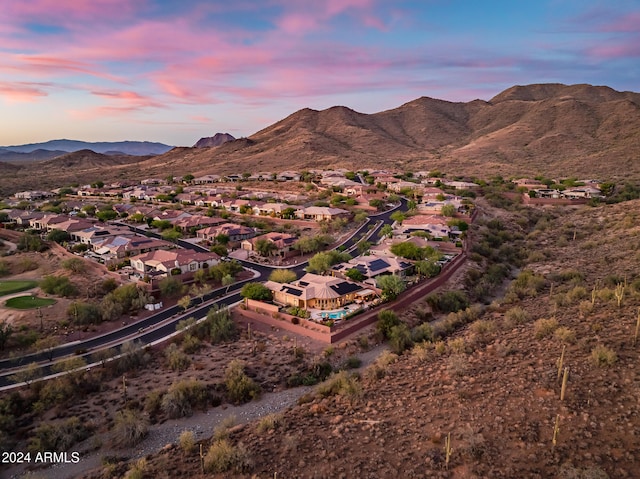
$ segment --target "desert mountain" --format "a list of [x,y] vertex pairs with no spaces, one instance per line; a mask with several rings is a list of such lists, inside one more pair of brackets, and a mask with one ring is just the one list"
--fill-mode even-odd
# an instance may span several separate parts
[[162,143],[152,142],[127,141],[113,142],[86,142],[73,140],[62,139],[58,140],[53,140],[42,143],[37,143],[2,147],[1,149],[15,152],[26,153],[31,153],[35,150],[47,150],[51,151],[55,150],[65,152],[73,152],[85,149],[89,149],[98,153],[105,153],[111,151],[116,151],[121,154],[145,156],[161,154],[168,151],[173,147]]
[[621,174],[640,177],[640,93],[619,92],[605,86],[545,84],[511,87],[488,101],[452,102],[425,97],[409,102],[397,108],[373,114],[363,114],[341,105],[320,111],[303,109],[245,139],[228,142],[213,150],[176,149],[142,164],[150,170],[188,166],[193,173],[255,171],[332,167],[367,168],[440,169],[466,175],[515,174],[535,174],[615,177]]
[[[342,105],[320,111],[305,108],[248,137],[226,142],[215,148],[195,148],[179,147],[131,166],[121,163],[114,167],[103,166],[99,171],[89,162],[73,166],[73,176],[106,180],[126,178],[139,179],[152,176],[273,171],[335,167],[354,169],[394,168],[414,171],[439,169],[452,174],[483,177],[495,175],[532,175],[594,177],[613,179],[640,179],[640,93],[620,92],[604,86],[547,84],[510,87],[488,101],[454,102],[422,97],[393,109],[372,114],[363,114]],[[32,188],[32,177],[21,172],[8,178],[0,177],[0,193]],[[51,184],[68,184],[69,170],[51,169]],[[127,151],[112,142],[108,150]]]
[[1,161],[17,163],[33,161],[44,161],[67,153],[66,151],[58,150],[52,150],[38,149],[28,152],[21,152],[4,149],[0,149],[0,159]]
[[194,146],[194,148],[216,147],[221,145],[226,142],[236,140],[233,136],[227,133],[217,133],[211,137],[204,137],[199,140]]

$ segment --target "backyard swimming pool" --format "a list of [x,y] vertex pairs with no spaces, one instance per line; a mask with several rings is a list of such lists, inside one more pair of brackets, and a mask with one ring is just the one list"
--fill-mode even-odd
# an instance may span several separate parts
[[346,315],[348,311],[344,310],[346,311],[323,312],[321,314],[321,318],[326,319],[336,320],[339,319],[343,319]]

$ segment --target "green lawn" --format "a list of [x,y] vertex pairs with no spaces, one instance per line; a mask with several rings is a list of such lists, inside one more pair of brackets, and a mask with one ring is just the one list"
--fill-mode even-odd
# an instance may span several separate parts
[[5,302],[5,306],[8,307],[18,309],[35,309],[33,308],[48,306],[55,303],[57,300],[46,298],[42,298],[36,297],[29,295],[11,298]]
[[35,281],[26,281],[10,280],[5,281],[0,281],[0,296],[2,296],[30,289],[35,287],[39,284]]

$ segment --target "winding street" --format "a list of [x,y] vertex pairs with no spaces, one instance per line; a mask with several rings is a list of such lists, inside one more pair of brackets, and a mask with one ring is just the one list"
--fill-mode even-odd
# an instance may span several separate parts
[[[142,347],[159,343],[171,337],[176,331],[176,326],[179,321],[192,317],[199,319],[204,318],[212,306],[229,306],[239,303],[242,299],[239,291],[246,282],[265,280],[274,269],[288,269],[294,271],[299,278],[303,274],[308,262],[302,262],[292,266],[270,266],[243,260],[239,260],[244,267],[255,272],[253,277],[233,284],[228,287],[219,288],[201,297],[193,298],[187,311],[176,305],[165,309],[148,317],[99,336],[67,343],[48,350],[13,358],[0,360],[0,391],[20,387],[24,383],[14,383],[9,377],[33,363],[39,364],[41,378],[45,379],[57,376],[52,371],[52,365],[59,360],[73,355],[83,358],[90,368],[94,364],[93,356],[97,351],[110,348],[119,353],[123,343],[133,341]],[[369,216],[365,222],[345,241],[341,245],[346,251],[351,252],[357,247],[357,243],[363,239],[374,238],[385,224],[392,224],[391,215],[396,210],[406,211],[408,201],[402,197],[400,204],[390,210]],[[183,240],[177,240],[181,247],[198,251],[209,252],[208,248]],[[161,237],[157,234],[125,223],[117,223],[138,233],[155,237]]]

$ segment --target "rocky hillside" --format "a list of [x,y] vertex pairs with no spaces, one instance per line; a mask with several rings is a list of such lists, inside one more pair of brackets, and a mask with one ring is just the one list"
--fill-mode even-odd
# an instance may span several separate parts
[[[488,207],[472,233],[477,241],[469,270],[449,287],[478,284],[476,274],[469,272],[484,264],[483,255],[495,266],[491,245],[502,243],[499,251],[526,258],[514,280],[488,305],[448,316],[438,315],[432,325],[434,339],[420,342],[400,355],[385,354],[359,374],[340,372],[283,414],[236,427],[202,442],[206,467],[218,474],[201,475],[199,448],[171,445],[137,465],[119,466],[120,473],[135,467],[152,477],[236,477],[333,478],[337,477],[414,478],[628,478],[637,477],[636,451],[640,450],[640,403],[637,396],[640,346],[636,341],[640,286],[640,272],[637,267],[640,227],[639,202],[572,211],[496,210]],[[428,317],[426,304],[417,304],[401,318],[412,325]],[[344,346],[348,349],[362,347],[363,341]],[[102,477],[99,470],[87,477]]]
[[[506,174],[536,174],[616,177],[624,173],[640,178],[640,93],[618,92],[606,87],[551,84],[512,87],[488,101],[475,100],[467,103],[457,103],[423,97],[391,110],[366,115],[339,105],[322,111],[303,109],[241,141],[228,143],[214,151],[193,152],[188,161],[194,171],[202,172],[215,170],[226,172],[245,170],[249,163],[255,171],[280,170],[284,168],[319,168],[335,166],[366,168],[440,169],[470,175]],[[152,169],[177,160],[175,150],[146,163]]]
[[204,137],[198,140],[194,146],[194,148],[202,148],[217,147],[221,145],[226,142],[235,140],[235,137],[227,133],[217,133],[211,137]]

